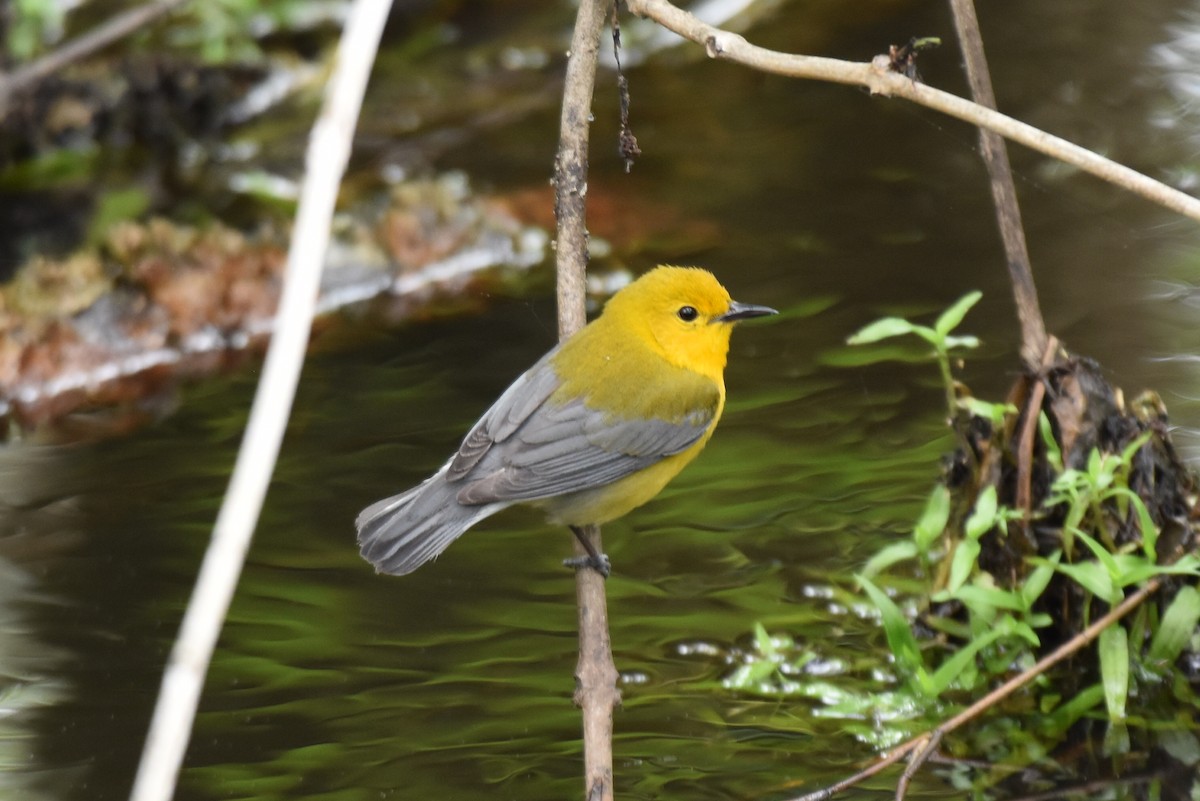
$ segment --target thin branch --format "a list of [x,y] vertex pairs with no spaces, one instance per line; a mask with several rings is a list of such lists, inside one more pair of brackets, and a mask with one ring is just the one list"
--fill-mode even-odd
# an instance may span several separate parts
[[0,74],[0,118],[6,115],[8,103],[14,95],[29,88],[45,78],[129,35],[183,4],[186,0],[158,0],[127,10],[33,62],[8,75]]
[[[585,290],[588,234],[586,228],[589,124],[598,53],[604,22],[612,0],[584,0],[580,3],[567,64],[560,127],[560,141],[555,163],[556,263],[560,338],[567,338],[585,325]],[[582,711],[585,771],[585,800],[590,801],[611,801],[613,797],[612,741],[614,709],[620,701],[609,631],[604,577],[594,569],[578,569],[575,575],[579,623],[579,657],[577,665],[575,701]],[[581,530],[595,553],[603,553],[599,529],[594,525]],[[576,542],[576,554],[585,556],[588,549]]]
[[1009,139],[1067,163],[1195,220],[1200,221],[1200,200],[1077,145],[975,103],[917,82],[891,70],[887,55],[878,56],[869,64],[818,57],[786,54],[751,45],[743,37],[711,26],[664,0],[625,0],[629,10],[639,16],[648,17],[681,36],[704,46],[710,57],[730,60],[764,71],[790,77],[821,80],[865,87],[873,94],[903,98],[997,133]]
[[1027,529],[1031,521],[1032,505],[1032,475],[1034,456],[1034,442],[1046,393],[1046,376],[1059,354],[1059,341],[1055,336],[1048,336],[1044,351],[1034,372],[1030,392],[1024,406],[1024,416],[1021,422],[1017,442],[1016,456],[1017,464],[1016,486],[1014,506],[1022,513],[1023,524]]
[[920,748],[916,749],[910,758],[909,762],[897,784],[895,795],[895,801],[904,801],[911,781],[925,764],[936,754],[944,737],[944,733],[940,728],[927,736]]
[[1162,578],[1154,577],[1103,616],[1032,666],[1009,680],[931,731],[914,737],[879,759],[863,771],[826,788],[797,798],[792,801],[824,801],[872,776],[910,754],[924,750],[930,742],[940,741],[943,737],[992,708],[1013,693],[1064,660],[1072,656],[1098,638],[1103,631],[1142,604],[1162,586]]
[[347,164],[363,96],[391,2],[356,0],[352,7],[339,46],[335,68],[327,87],[321,112],[313,127],[306,157],[306,176],[301,192],[274,334],[268,351],[233,474],[164,678],[131,797],[132,801],[167,801],[173,794],[205,676],[253,534],[288,419],[307,344],[339,185]]
[[[981,152],[990,178],[990,184],[1021,329],[1021,357],[1027,371],[1037,370],[1046,345],[1047,334],[1039,305],[1012,172],[1003,138],[995,132],[980,127]],[[957,33],[965,59],[969,83],[974,100],[982,106],[993,110],[997,107],[974,4],[974,0],[950,0]]]

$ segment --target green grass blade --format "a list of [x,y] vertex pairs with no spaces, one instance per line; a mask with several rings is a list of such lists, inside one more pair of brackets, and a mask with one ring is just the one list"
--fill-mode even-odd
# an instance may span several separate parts
[[1125,629],[1119,625],[1113,624],[1101,633],[1098,643],[1102,682],[1107,710],[1111,721],[1119,721],[1125,719],[1129,685],[1129,656],[1127,635]]
[[929,679],[920,649],[907,618],[895,603],[877,586],[866,577],[859,574],[856,578],[880,613],[885,635],[899,671],[908,678],[911,686],[922,695],[932,695]]
[[1177,594],[1164,614],[1152,639],[1148,655],[1151,661],[1166,663],[1173,663],[1187,646],[1200,620],[1200,591],[1191,586],[1185,586]]

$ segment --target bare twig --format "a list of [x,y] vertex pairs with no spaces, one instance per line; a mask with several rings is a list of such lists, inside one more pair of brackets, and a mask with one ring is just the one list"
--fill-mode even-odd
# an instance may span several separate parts
[[286,426],[307,344],[339,185],[348,160],[361,103],[390,3],[377,0],[357,0],[351,9],[338,49],[336,66],[328,84],[320,115],[313,127],[306,158],[306,175],[299,202],[277,319],[237,461],[176,644],[172,649],[131,797],[135,801],[167,801],[173,793],[207,668],[241,571]]
[[[1046,342],[1046,331],[1038,300],[1011,168],[1003,138],[995,132],[980,127],[981,152],[990,177],[990,184],[1021,329],[1021,357],[1027,370],[1034,371],[1038,368]],[[997,108],[973,0],[950,0],[958,36],[965,59],[969,84],[975,102],[990,109]]]
[[1058,356],[1059,342],[1055,336],[1049,336],[1035,372],[1028,398],[1024,404],[1025,414],[1016,440],[1017,444],[1016,460],[1017,464],[1015,507],[1021,512],[1024,525],[1028,526],[1031,518],[1032,504],[1032,487],[1033,445],[1046,392],[1046,376]]
[[629,121],[630,100],[629,83],[622,69],[620,56],[621,46],[619,12],[619,1],[612,4],[611,23],[614,61],[616,68],[619,99],[619,123],[618,150],[625,163],[625,172],[630,173],[634,161],[641,153],[637,140],[631,129]]
[[938,729],[928,735],[922,745],[914,751],[897,785],[895,796],[896,801],[904,801],[911,781],[925,764],[936,754],[944,736],[944,732]]
[[[567,65],[560,128],[560,142],[555,164],[556,263],[560,338],[565,338],[582,328],[585,322],[585,286],[587,255],[586,204],[588,160],[589,121],[602,28],[611,0],[583,0],[579,7]],[[579,622],[579,656],[577,665],[575,701],[582,710],[585,771],[585,800],[590,801],[611,801],[613,795],[612,742],[613,710],[621,699],[616,686],[617,674],[611,651],[604,578],[597,570],[581,569],[575,573]],[[595,553],[602,553],[600,532],[596,525],[581,529]],[[586,556],[588,549],[577,541],[576,554]]]
[[0,74],[0,119],[5,116],[9,102],[16,93],[27,89],[48,76],[96,52],[145,26],[179,6],[188,0],[157,0],[150,3],[127,10],[33,62],[7,75]]
[[1057,664],[1072,656],[1098,638],[1103,631],[1139,606],[1162,586],[1162,578],[1154,577],[1103,616],[1031,667],[1012,678],[933,730],[912,738],[858,773],[829,787],[797,798],[792,801],[824,801],[872,776],[910,754],[924,750],[932,742],[939,742],[946,735],[982,714]]
[[629,10],[639,16],[648,17],[681,36],[704,46],[709,57],[726,59],[768,72],[791,77],[819,80],[866,87],[874,94],[903,98],[981,127],[994,131],[1007,138],[1062,161],[1135,193],[1144,198],[1200,222],[1200,200],[1077,145],[959,97],[916,82],[890,69],[888,56],[882,54],[868,64],[818,57],[786,54],[751,45],[741,36],[711,26],[664,0],[625,0]]

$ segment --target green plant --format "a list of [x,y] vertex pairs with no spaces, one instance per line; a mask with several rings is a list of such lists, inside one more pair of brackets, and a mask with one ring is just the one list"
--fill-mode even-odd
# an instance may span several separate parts
[[[1036,604],[1058,573],[1110,606],[1121,602],[1126,588],[1162,575],[1200,575],[1200,559],[1190,554],[1170,565],[1158,565],[1158,529],[1145,503],[1129,486],[1135,457],[1152,434],[1139,435],[1117,454],[1092,450],[1083,469],[1067,468],[1047,415],[1041,413],[1038,422],[1047,463],[1055,473],[1040,515],[1062,515],[1062,548],[1046,557],[1031,556],[1016,586],[1004,588],[979,564],[985,534],[994,531],[999,538],[1007,537],[1009,524],[1023,515],[1000,504],[995,486],[983,487],[958,531],[952,523],[952,493],[940,484],[932,490],[909,540],[889,544],[868,560],[858,581],[880,614],[892,657],[912,691],[923,698],[937,697],[952,686],[970,687],[981,679],[999,678],[1016,662],[1032,663],[1041,644],[1035,631],[1053,622]],[[866,326],[847,341],[860,345],[911,332],[931,344],[941,373],[952,421],[960,408],[989,421],[995,431],[1002,428],[1006,415],[1017,412],[1011,405],[956,398],[950,360],[953,348],[977,346],[976,338],[951,334],[980,296],[977,291],[961,298],[929,328],[892,316]],[[916,558],[930,586],[927,602],[961,609],[961,615],[925,615],[923,623],[960,643],[941,663],[920,647],[906,615],[871,578],[901,562]],[[1094,702],[1104,701],[1111,722],[1125,719],[1132,667],[1140,658],[1125,629],[1112,626],[1098,640],[1099,683]],[[1179,593],[1157,628],[1153,628],[1146,660],[1160,667],[1176,659],[1189,642],[1200,615],[1200,592],[1187,588]],[[1116,532],[1120,526],[1135,526],[1141,536],[1118,548]],[[1091,559],[1077,559],[1076,544],[1083,543]],[[944,547],[935,547],[940,535]]]
[[952,420],[956,414],[958,405],[951,368],[952,351],[961,348],[976,348],[979,344],[977,337],[953,335],[953,331],[962,321],[967,313],[982,297],[982,292],[974,291],[962,297],[940,315],[932,327],[919,325],[899,317],[886,317],[868,325],[849,337],[847,343],[853,345],[869,344],[893,337],[912,334],[922,338],[933,347],[933,355],[939,367],[945,393],[948,412]]
[[1048,422],[1039,426],[1053,465],[1061,471],[1051,486],[1044,506],[1051,507],[1066,503],[1067,511],[1063,524],[1063,546],[1069,562],[1074,558],[1074,537],[1086,531],[1102,539],[1110,552],[1118,550],[1108,524],[1109,514],[1104,505],[1112,500],[1120,522],[1124,521],[1131,507],[1136,514],[1144,552],[1149,559],[1155,560],[1158,529],[1144,502],[1127,486],[1133,458],[1150,437],[1149,431],[1130,442],[1119,455],[1104,453],[1097,449],[1091,450],[1085,470],[1063,469],[1062,457],[1050,432]]

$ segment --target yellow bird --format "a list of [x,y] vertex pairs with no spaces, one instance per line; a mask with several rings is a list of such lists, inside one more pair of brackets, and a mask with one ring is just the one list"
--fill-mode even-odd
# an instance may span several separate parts
[[517,379],[473,427],[451,460],[419,486],[366,507],[356,519],[361,554],[381,572],[399,575],[410,573],[439,554],[475,523],[515,503],[528,503],[544,509],[550,521],[570,526],[590,553],[587,564],[608,576],[608,558],[594,552],[582,535],[581,526],[610,522],[650,500],[704,448],[721,416],[726,396],[723,376],[733,322],[776,313],[772,308],[735,302],[710,272],[696,268],[659,266],[613,295],[598,318],[553,349]]

